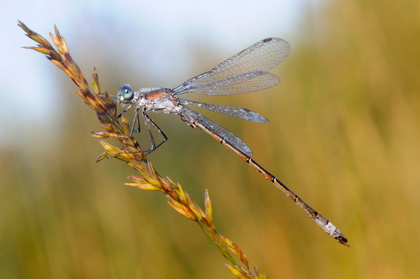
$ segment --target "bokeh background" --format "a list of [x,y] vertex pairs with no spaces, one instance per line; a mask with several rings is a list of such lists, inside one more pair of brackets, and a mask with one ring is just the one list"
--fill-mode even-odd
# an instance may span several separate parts
[[233,278],[220,254],[195,223],[185,219],[169,207],[161,194],[123,186],[134,170],[116,160],[107,160],[97,164],[93,161],[102,150],[96,139],[90,137],[91,131],[99,131],[95,115],[74,93],[75,86],[62,72],[40,54],[19,48],[33,44],[16,25],[18,19],[45,37],[57,25],[69,44],[72,54],[88,78],[97,66],[102,89],[114,94],[123,83],[129,83],[134,87],[175,87],[185,80],[211,68],[224,59],[263,38],[274,36],[288,40],[292,46],[292,53],[274,72],[283,80],[280,85],[264,92],[222,97],[198,96],[197,100],[245,107],[261,113],[272,121],[267,125],[252,123],[219,115],[207,114],[245,140],[255,153],[254,158],[281,179],[306,201],[337,225],[349,238],[351,249],[340,245],[321,230],[298,208],[245,163],[202,132],[191,129],[175,116],[152,115],[171,140],[148,157],[161,174],[181,183],[197,202],[202,202],[204,190],[208,189],[213,202],[218,230],[241,247],[250,261],[271,278],[420,278],[420,186],[420,77],[420,1],[264,1],[10,1],[2,4],[1,28],[2,32],[0,89],[0,278]]

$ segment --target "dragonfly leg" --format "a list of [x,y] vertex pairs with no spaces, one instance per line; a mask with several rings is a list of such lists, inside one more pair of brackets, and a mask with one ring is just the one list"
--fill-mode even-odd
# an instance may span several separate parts
[[[160,128],[147,114],[146,112],[142,111],[140,111],[140,108],[136,108],[136,109],[133,121],[133,125],[131,126],[130,133],[128,136],[111,136],[109,137],[118,138],[126,138],[130,137],[135,133],[140,133],[141,129],[140,120],[140,113],[142,114],[144,121],[145,126],[146,126],[150,142],[151,142],[151,146],[149,149],[140,151],[130,152],[120,152],[123,153],[144,153],[149,154],[155,150],[168,140],[168,138],[164,132]],[[154,125],[152,126],[162,135],[163,139],[162,141],[157,144],[153,136],[152,130],[150,125]],[[127,110],[123,110],[118,116],[119,118]],[[116,154],[117,155],[121,153]]]
[[[148,154],[155,150],[168,140],[168,138],[166,135],[160,128],[153,120],[153,119],[148,116],[146,112],[142,112],[144,119],[145,126],[146,126],[148,131],[150,142],[151,140],[151,148],[144,152],[149,152]],[[156,128],[158,132],[162,135],[163,139],[159,144],[156,144],[152,132],[150,128],[150,124],[148,123],[150,123]]]
[[133,105],[134,104],[130,104],[130,105],[119,114],[118,114],[117,118],[119,119],[122,115],[123,114],[127,112]]
[[[139,108],[136,108],[132,127],[131,126],[130,136],[134,133],[140,133],[141,131],[140,121],[139,116]],[[137,129],[135,129],[135,128],[137,124]]]

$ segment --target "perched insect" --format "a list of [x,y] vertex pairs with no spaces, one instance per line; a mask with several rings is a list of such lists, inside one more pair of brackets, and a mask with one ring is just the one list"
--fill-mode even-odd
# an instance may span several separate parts
[[[128,111],[131,107],[135,107],[135,115],[131,132],[140,131],[139,114],[143,116],[152,144],[151,149],[143,152],[151,152],[164,143],[168,138],[153,120],[148,116],[148,112],[154,112],[161,111],[165,113],[177,115],[191,127],[201,129],[226,147],[234,152],[260,173],[275,186],[281,190],[309,215],[327,233],[344,245],[348,246],[346,237],[330,222],[301,199],[282,182],[252,159],[252,151],[244,142],[231,132],[186,106],[195,105],[211,111],[255,122],[268,123],[267,119],[257,113],[244,108],[205,103],[178,98],[179,95],[190,93],[209,95],[227,95],[245,93],[263,90],[273,86],[279,83],[279,78],[273,74],[268,72],[284,60],[290,52],[290,46],[285,40],[278,38],[267,38],[256,43],[221,63],[211,70],[190,79],[173,89],[165,88],[143,88],[138,91],[133,91],[131,87],[127,85],[122,86],[116,98],[120,104],[127,106],[120,115]],[[156,144],[152,135],[150,125],[154,126],[163,137],[162,141]]]

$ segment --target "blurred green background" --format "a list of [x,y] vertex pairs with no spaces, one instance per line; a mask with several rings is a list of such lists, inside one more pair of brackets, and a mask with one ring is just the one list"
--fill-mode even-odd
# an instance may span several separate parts
[[[240,159],[202,132],[191,129],[175,116],[152,115],[171,140],[149,157],[160,174],[182,184],[198,203],[202,203],[204,190],[208,189],[213,202],[218,231],[238,244],[247,255],[251,265],[256,265],[271,278],[420,278],[420,224],[418,215],[420,211],[420,81],[419,77],[420,1],[331,1],[301,10],[304,16],[294,35],[291,55],[274,71],[283,80],[280,85],[260,93],[221,97],[200,96],[198,100],[250,108],[270,119],[270,124],[263,125],[211,114],[207,114],[245,140],[255,153],[255,159],[278,177],[307,202],[333,222],[348,237],[351,248],[344,247],[324,233],[295,205]],[[98,131],[96,116],[74,93],[75,88],[59,69],[50,65],[42,74],[52,75],[62,98],[59,119],[59,125],[53,125],[48,117],[41,123],[27,119],[26,125],[12,134],[13,144],[0,146],[0,278],[234,278],[223,265],[224,259],[195,223],[185,219],[168,206],[163,195],[123,186],[128,175],[136,173],[118,160],[107,160],[97,164],[93,161],[103,150],[89,132]],[[83,68],[86,76],[90,76],[91,65],[97,66],[102,88],[112,94],[123,83],[135,79],[134,87],[151,85],[146,79],[140,81],[135,74],[125,80],[115,80],[114,74],[125,65],[106,64],[106,45],[87,46],[83,54],[73,54],[76,61],[90,61],[92,52],[97,50],[105,56]],[[205,51],[191,49],[195,65],[201,65],[188,78],[212,67],[236,52],[202,46]],[[90,38],[66,37],[70,48],[85,44]],[[130,65],[130,72],[147,71],[141,63]],[[31,28],[45,36],[47,32],[20,18]],[[130,58],[131,53],[118,53],[120,59]],[[13,115],[3,119],[10,125],[14,123]],[[237,51],[257,41],[237,45]],[[36,56],[48,63],[39,53],[31,52]],[[14,32],[24,33],[16,27]]]

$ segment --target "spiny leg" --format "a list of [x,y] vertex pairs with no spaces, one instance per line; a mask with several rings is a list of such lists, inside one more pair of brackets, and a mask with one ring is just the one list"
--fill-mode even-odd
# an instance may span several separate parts
[[[139,133],[141,129],[139,114],[141,113],[142,114],[144,119],[144,123],[147,129],[151,145],[150,149],[146,150],[139,151],[125,152],[121,152],[114,155],[114,157],[119,154],[124,153],[144,153],[149,154],[155,150],[168,140],[168,138],[164,132],[160,128],[147,114],[146,112],[142,111],[141,112],[139,108],[136,108],[135,115],[133,120],[133,124],[130,131],[130,136],[134,133]],[[152,133],[151,128],[149,123],[150,123],[156,128],[158,132],[162,135],[163,139],[159,144],[156,144],[155,140]],[[115,136],[118,137],[127,137],[125,136]],[[134,128],[137,126],[137,129]]]
[[[140,121],[139,116],[139,108],[137,107],[136,106],[135,113],[133,121],[133,124],[131,128],[129,136],[130,136],[134,133],[140,133],[141,131]],[[137,129],[134,129],[136,125],[137,123]]]
[[[148,116],[146,112],[142,112],[144,119],[145,126],[146,126],[148,131],[150,142],[151,140],[151,148],[146,152],[150,152],[148,154],[155,150],[168,140],[168,138],[166,135],[154,121]],[[158,132],[162,135],[163,139],[157,146],[156,144],[150,127],[149,122],[156,128]]]
[[131,104],[119,114],[118,115],[117,117],[118,119],[130,109],[133,105],[134,104]]
[[[146,155],[150,154],[151,152],[155,150],[168,140],[168,138],[164,132],[160,128],[144,111],[140,111],[140,107],[136,107],[132,125],[130,131],[129,135],[127,136],[110,135],[110,137],[115,138],[126,138],[130,137],[135,133],[140,133],[141,129],[140,120],[140,113],[142,114],[144,119],[144,123],[147,129],[151,145],[150,149],[146,150],[139,151],[125,152],[121,152],[114,155],[114,157],[119,154],[124,153],[147,153]],[[156,144],[155,140],[152,133],[151,128],[149,123],[153,123],[152,124],[162,136],[163,140],[158,144]],[[119,118],[130,109],[133,105],[130,105],[117,116]]]

